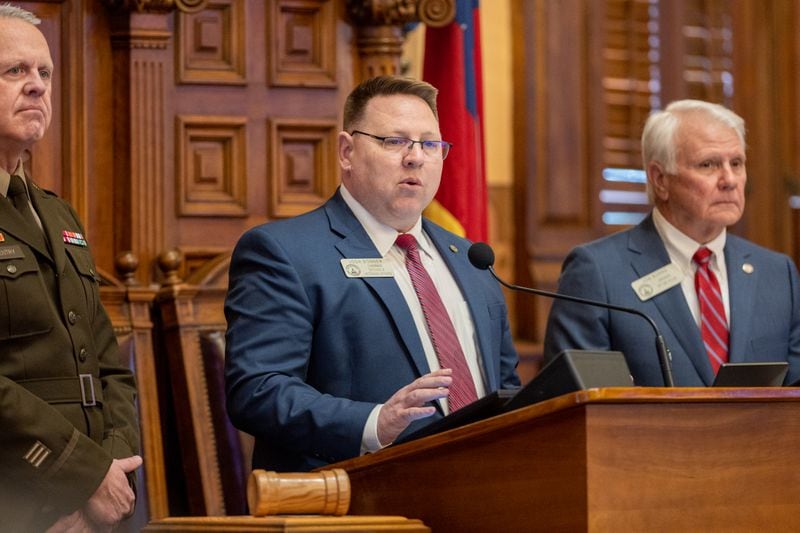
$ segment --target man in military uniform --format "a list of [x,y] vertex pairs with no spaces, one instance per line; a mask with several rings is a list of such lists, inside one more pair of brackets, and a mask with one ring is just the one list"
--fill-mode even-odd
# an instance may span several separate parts
[[133,511],[135,496],[127,476],[142,463],[137,453],[139,439],[135,403],[135,384],[131,372],[120,364],[118,350],[111,324],[100,302],[95,268],[79,220],[68,204],[51,193],[40,189],[24,175],[23,154],[43,136],[51,120],[51,79],[53,64],[46,40],[36,26],[40,21],[27,11],[6,4],[0,5],[0,531],[108,531]]

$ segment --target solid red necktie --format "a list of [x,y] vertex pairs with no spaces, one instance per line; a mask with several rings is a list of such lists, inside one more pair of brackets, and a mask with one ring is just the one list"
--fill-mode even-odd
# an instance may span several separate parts
[[693,260],[696,264],[695,283],[701,318],[701,333],[708,357],[714,372],[716,374],[721,364],[728,362],[728,351],[729,331],[720,287],[716,277],[710,268],[711,251],[707,247],[702,247],[693,255]]
[[463,352],[451,320],[432,280],[422,264],[416,240],[412,234],[400,234],[395,243],[406,252],[406,264],[413,286],[421,305],[433,346],[441,367],[452,369],[452,381],[448,401],[451,412],[463,407],[477,399],[476,389]]

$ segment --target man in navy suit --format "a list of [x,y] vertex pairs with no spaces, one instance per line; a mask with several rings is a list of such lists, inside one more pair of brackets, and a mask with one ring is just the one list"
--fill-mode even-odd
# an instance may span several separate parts
[[[738,115],[719,105],[693,100],[677,101],[649,117],[643,131],[642,146],[649,196],[655,208],[640,224],[628,230],[573,249],[565,261],[559,283],[560,292],[638,309],[655,319],[672,354],[672,369],[675,386],[706,386],[712,384],[721,362],[788,361],[787,384],[800,378],[800,289],[797,269],[791,259],[728,233],[725,229],[741,219],[745,203],[746,166],[744,122]],[[638,316],[556,300],[551,309],[545,340],[545,361],[551,360],[564,349],[622,350],[637,386],[664,386],[655,347],[653,330]],[[703,308],[715,299],[697,291],[695,277],[698,267],[693,257],[703,246],[710,251],[709,273],[700,278],[717,280],[718,310],[703,317]]]
[[[438,189],[444,160],[451,145],[441,140],[436,109],[436,89],[424,82],[385,76],[366,80],[349,95],[344,108],[344,131],[339,133],[338,154],[343,178],[338,192],[320,208],[297,217],[256,227],[243,236],[233,252],[225,310],[228,323],[226,368],[227,408],[234,425],[256,437],[253,467],[299,472],[381,449],[402,435],[448,413],[450,392],[466,385],[477,398],[497,389],[518,386],[517,356],[512,343],[503,292],[489,274],[472,267],[467,258],[469,242],[420,217]],[[464,373],[440,365],[428,324],[406,264],[406,252],[394,243],[399,234],[415,236],[422,264],[434,283],[461,348]]]

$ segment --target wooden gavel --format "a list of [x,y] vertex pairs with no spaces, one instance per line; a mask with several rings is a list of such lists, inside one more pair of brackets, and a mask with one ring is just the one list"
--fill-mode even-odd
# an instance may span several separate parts
[[255,516],[286,514],[316,514],[341,516],[346,514],[349,508],[351,493],[349,477],[344,469],[334,469],[308,473],[279,473],[257,469],[250,474],[247,487],[247,496],[250,513]]

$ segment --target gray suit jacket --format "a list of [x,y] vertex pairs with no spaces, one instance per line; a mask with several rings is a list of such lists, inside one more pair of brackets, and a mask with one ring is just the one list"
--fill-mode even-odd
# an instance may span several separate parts
[[[559,292],[594,299],[641,310],[656,321],[672,354],[672,368],[675,386],[708,386],[714,381],[714,374],[705,352],[701,336],[679,284],[645,302],[640,301],[631,286],[632,282],[668,264],[670,259],[649,215],[643,222],[631,229],[575,248],[565,260],[559,283]],[[725,258],[729,277],[730,317],[729,358],[731,362],[787,361],[791,366],[785,382],[790,383],[800,377],[800,281],[796,267],[789,257],[766,249],[728,233],[725,249]],[[565,349],[619,350],[624,353],[636,384],[644,386],[663,386],[652,329],[642,317],[579,304],[555,300],[549,317],[544,347],[546,363]]]

